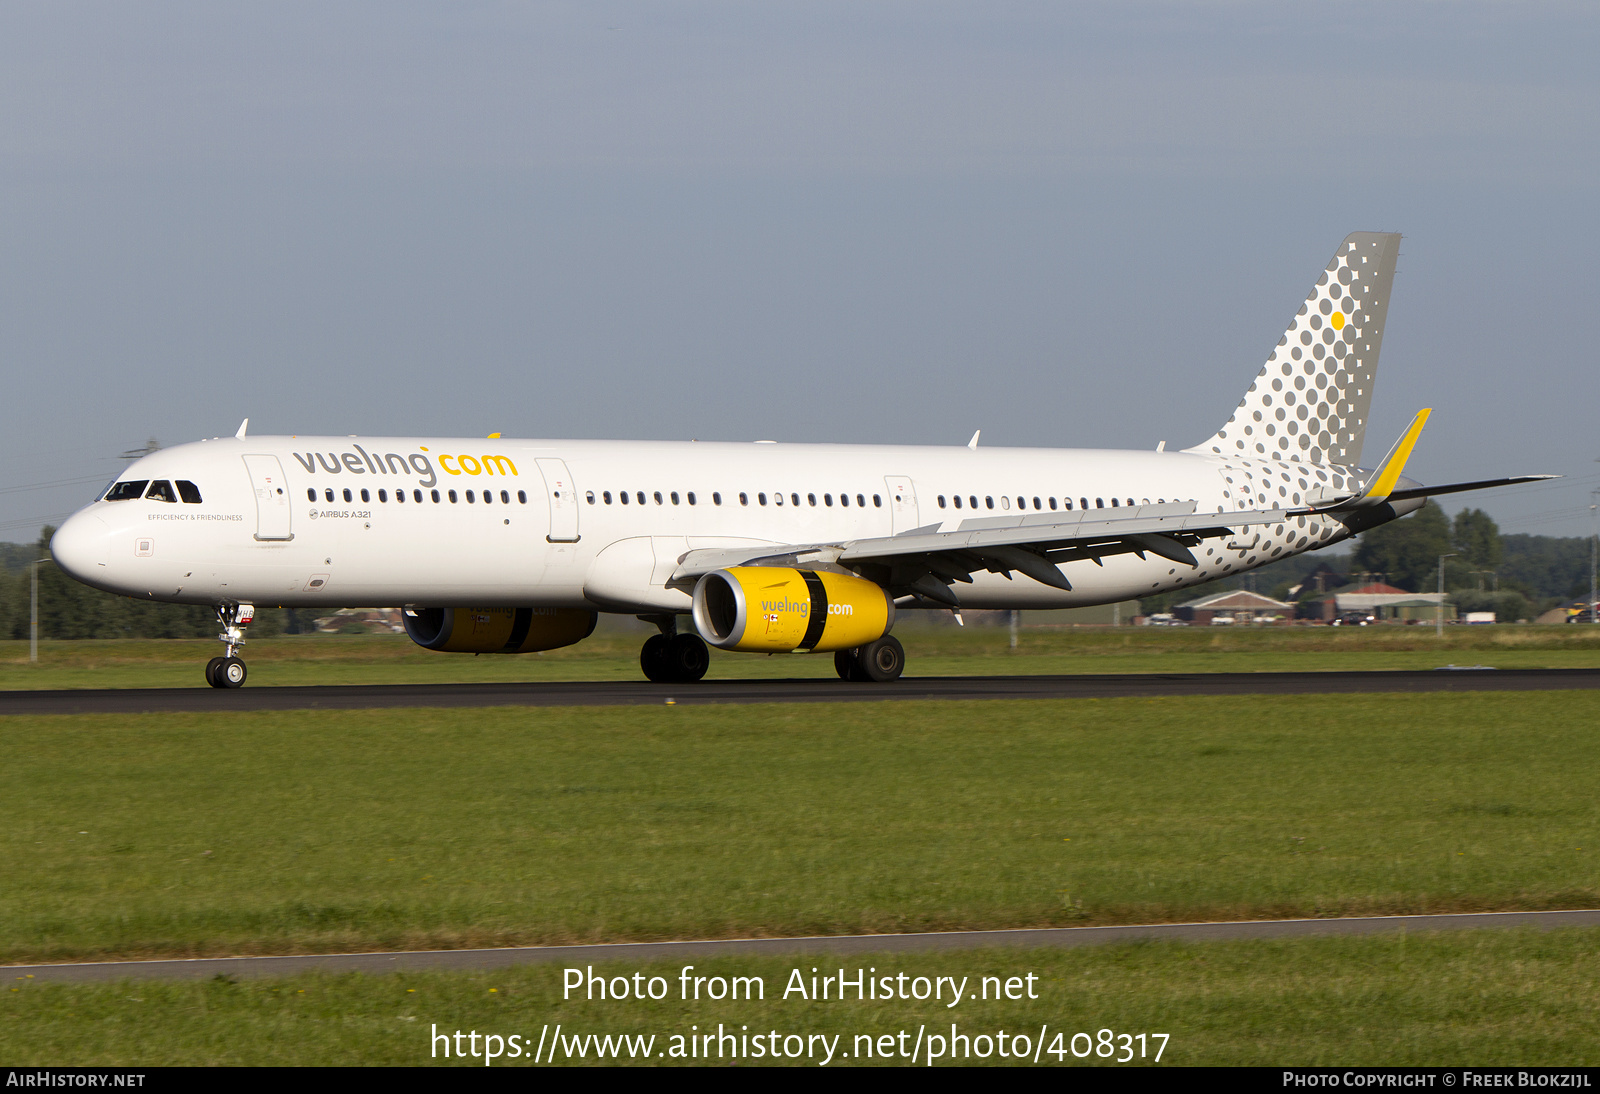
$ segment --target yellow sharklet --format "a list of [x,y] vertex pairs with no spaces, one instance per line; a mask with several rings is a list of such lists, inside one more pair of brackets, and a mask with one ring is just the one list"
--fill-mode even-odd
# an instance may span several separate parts
[[1402,474],[1420,433],[1431,415],[1431,408],[1424,408],[1417,413],[1410,425],[1380,465],[1363,495],[1363,500],[1382,501],[1392,493],[1398,480]]

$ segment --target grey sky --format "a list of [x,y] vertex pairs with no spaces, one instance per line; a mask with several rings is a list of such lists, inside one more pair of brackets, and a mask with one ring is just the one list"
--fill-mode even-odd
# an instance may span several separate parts
[[1340,238],[1353,229],[1406,232],[1365,457],[1373,462],[1420,405],[1438,408],[1411,467],[1426,482],[1545,470],[1570,476],[1558,485],[1447,499],[1447,509],[1481,503],[1510,531],[1587,535],[1589,491],[1600,485],[1591,273],[1600,236],[1593,186],[1600,163],[1600,12],[1588,5],[828,3],[753,4],[0,4],[0,355],[6,377],[0,539],[26,539],[100,484],[17,490],[59,479],[111,478],[124,448],[232,432],[248,413],[254,432],[433,433],[962,443],[980,426],[986,443],[1134,447],[1194,444],[1225,418]]

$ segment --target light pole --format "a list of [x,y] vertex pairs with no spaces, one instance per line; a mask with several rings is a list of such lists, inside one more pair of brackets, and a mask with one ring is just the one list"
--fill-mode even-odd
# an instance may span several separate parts
[[1438,594],[1439,598],[1436,610],[1436,637],[1442,639],[1443,631],[1444,585],[1444,560],[1449,557],[1456,557],[1457,552],[1439,555],[1438,584]]
[[[1591,520],[1593,528],[1591,548],[1591,588],[1588,609],[1592,624],[1600,625],[1600,595],[1597,595],[1597,570],[1600,570],[1600,516],[1597,516],[1597,504],[1600,504],[1600,490],[1593,490],[1591,494],[1592,501],[1590,506]],[[1600,463],[1600,457],[1593,462]]]
[[38,629],[38,568],[41,563],[52,560],[48,557],[42,557],[34,560],[30,568],[31,575],[30,636],[30,663],[37,663]]

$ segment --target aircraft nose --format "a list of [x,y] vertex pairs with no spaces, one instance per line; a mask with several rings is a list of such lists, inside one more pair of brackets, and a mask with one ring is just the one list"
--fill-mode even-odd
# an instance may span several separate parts
[[109,530],[105,522],[96,514],[81,510],[67,519],[55,532],[50,542],[50,552],[57,566],[78,580],[93,584],[104,579],[104,571],[107,559],[107,537]]

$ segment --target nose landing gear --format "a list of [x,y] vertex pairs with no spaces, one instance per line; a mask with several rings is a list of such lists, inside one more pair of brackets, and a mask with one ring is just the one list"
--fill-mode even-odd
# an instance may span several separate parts
[[244,684],[247,676],[246,664],[236,655],[237,649],[245,643],[244,628],[253,620],[254,608],[249,604],[220,604],[217,609],[218,620],[223,628],[217,639],[225,644],[225,655],[211,659],[205,667],[205,681],[214,688],[238,688]]

